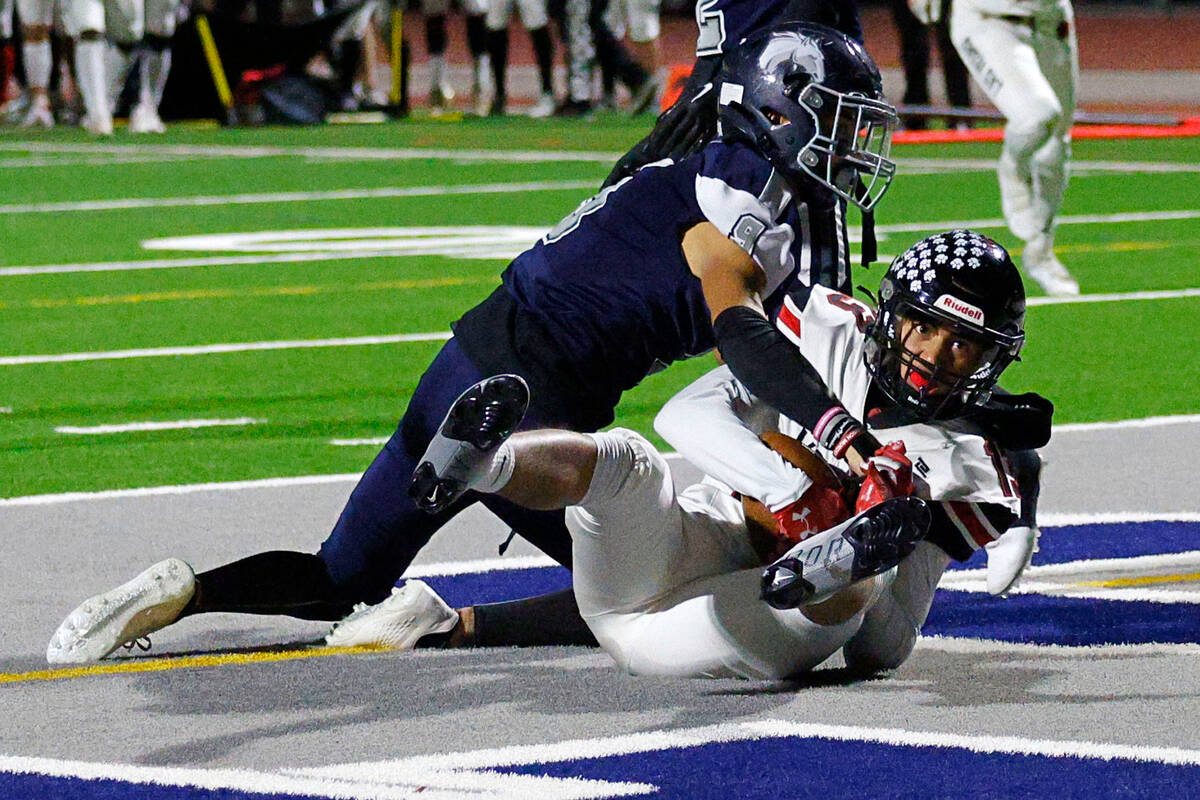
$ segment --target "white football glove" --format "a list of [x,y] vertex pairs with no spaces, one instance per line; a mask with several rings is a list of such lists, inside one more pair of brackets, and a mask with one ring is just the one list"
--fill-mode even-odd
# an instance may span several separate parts
[[940,22],[942,11],[942,4],[941,0],[908,0],[908,4],[912,12],[922,24],[929,25]]

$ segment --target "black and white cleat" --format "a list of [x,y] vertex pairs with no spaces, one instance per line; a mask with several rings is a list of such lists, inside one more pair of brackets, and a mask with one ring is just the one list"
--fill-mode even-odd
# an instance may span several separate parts
[[802,541],[765,569],[762,577],[761,598],[774,608],[782,610],[818,603],[856,582],[889,570],[910,554],[917,544],[928,532],[931,516],[926,502],[916,497],[902,497],[887,500],[854,516],[842,523]]
[[458,499],[468,489],[471,478],[488,464],[488,458],[519,426],[527,410],[530,396],[526,382],[519,375],[503,374],[485,379],[467,389],[452,405],[413,473],[409,494],[419,508],[429,513],[438,513]]

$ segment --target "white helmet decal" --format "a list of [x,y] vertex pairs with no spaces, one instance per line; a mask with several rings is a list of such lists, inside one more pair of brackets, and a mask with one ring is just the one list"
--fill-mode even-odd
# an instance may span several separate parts
[[811,38],[795,32],[782,32],[772,37],[759,56],[759,65],[763,72],[769,74],[782,62],[793,62],[815,77],[816,83],[823,83],[825,79],[825,64],[823,55],[817,42]]

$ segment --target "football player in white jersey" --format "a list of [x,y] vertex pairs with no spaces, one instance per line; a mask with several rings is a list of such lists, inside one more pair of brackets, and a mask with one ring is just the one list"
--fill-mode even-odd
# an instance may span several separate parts
[[[109,44],[106,63],[109,80],[107,94],[110,104],[115,105],[118,93],[128,77],[131,66],[136,64],[139,71],[139,94],[130,114],[129,130],[133,133],[164,133],[165,127],[158,112],[171,65],[170,43],[178,22],[181,0],[105,0]],[[93,0],[69,0],[73,3],[89,2]]]
[[[580,609],[597,640],[621,667],[634,674],[780,679],[816,666],[840,648],[850,669],[865,674],[896,667],[908,657],[930,607],[938,579],[952,558],[961,559],[1003,534],[1020,504],[1000,450],[971,418],[1023,344],[1024,293],[1016,269],[1002,247],[977,233],[956,231],[924,239],[893,262],[880,288],[881,312],[819,285],[791,300],[777,323],[812,367],[811,383],[795,391],[825,393],[839,403],[811,430],[804,430],[750,394],[724,366],[704,376],[665,405],[655,425],[664,437],[711,478],[678,492],[663,457],[640,435],[621,428],[591,435],[548,429],[512,434],[529,396],[516,375],[486,379],[455,403],[422,460],[413,484],[427,490],[435,473],[439,502],[450,502],[466,489],[495,493],[535,510],[565,506],[574,547],[574,586]],[[818,471],[798,469],[759,440],[773,430],[805,438],[828,462],[864,479],[853,513]],[[411,580],[389,603],[395,608],[373,620],[400,629],[451,630],[462,621],[423,584]],[[767,543],[750,535],[745,497],[755,497],[771,514]],[[373,621],[368,609],[336,626],[329,640],[358,639]],[[848,444],[872,433],[890,441],[864,462]]]
[[[90,133],[109,136],[112,132],[112,117],[107,95],[105,63],[105,6],[103,0],[68,0],[63,3],[61,11],[67,34],[75,43],[76,81],[87,112],[82,124]],[[21,22],[23,41],[22,53],[24,60],[30,104],[22,125],[26,127],[53,127],[54,121],[48,93],[52,64],[50,33],[55,17],[57,0],[17,0],[17,7]],[[128,3],[132,0],[109,0],[115,4]]]
[[[1078,63],[1074,16],[1070,0],[955,0],[951,6],[950,25],[952,41],[977,83],[1006,118],[1005,136],[998,169],[1002,209],[1011,232],[1025,242],[1022,264],[1027,273],[1050,295],[1078,295],[1079,286],[1053,251],[1055,221],[1067,185],[1071,127],[1075,110]],[[929,0],[909,0],[916,14],[926,20],[940,12],[940,3]]]

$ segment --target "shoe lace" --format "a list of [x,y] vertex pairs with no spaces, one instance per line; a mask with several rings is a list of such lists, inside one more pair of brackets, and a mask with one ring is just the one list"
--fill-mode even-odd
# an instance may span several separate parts
[[363,617],[372,607],[366,603],[361,602],[354,605],[350,614],[338,621],[334,622],[332,627],[331,632],[345,625],[353,622]]
[[149,636],[143,636],[129,641],[122,644],[122,648],[127,651],[133,651],[135,648],[143,652],[148,652],[153,645]]

